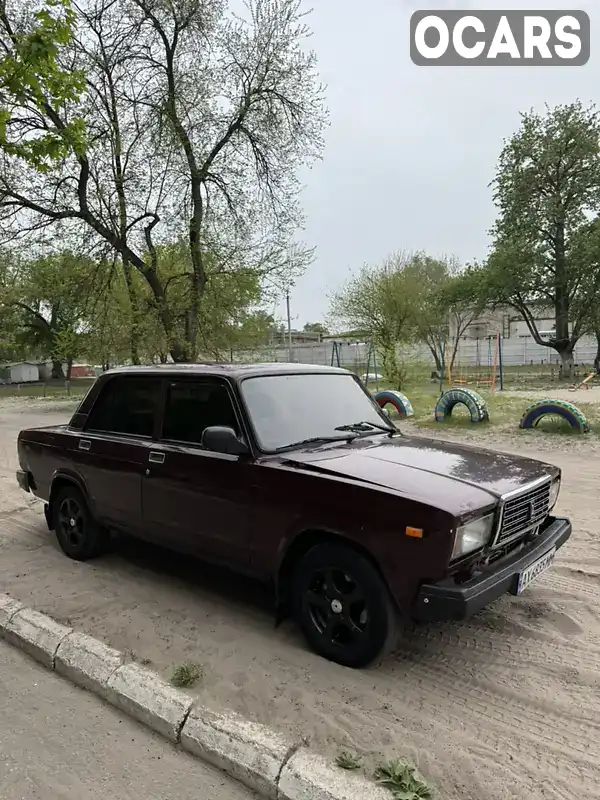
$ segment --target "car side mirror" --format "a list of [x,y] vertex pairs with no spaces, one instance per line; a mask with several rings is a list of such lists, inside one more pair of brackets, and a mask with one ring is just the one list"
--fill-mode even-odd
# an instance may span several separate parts
[[202,435],[201,445],[206,449],[215,452],[239,456],[248,454],[249,450],[246,444],[240,440],[232,428],[224,426],[210,426],[205,429]]

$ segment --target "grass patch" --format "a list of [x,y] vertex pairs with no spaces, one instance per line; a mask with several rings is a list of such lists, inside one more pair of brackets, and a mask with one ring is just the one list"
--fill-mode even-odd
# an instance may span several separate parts
[[5,398],[47,398],[60,399],[69,398],[78,399],[83,397],[87,392],[94,381],[93,379],[74,379],[70,384],[68,389],[64,381],[60,381],[44,383],[18,384],[8,384],[0,385],[0,399]]
[[[486,422],[473,424],[470,420],[470,416],[465,406],[457,405],[453,410],[452,416],[442,423],[435,422],[434,411],[439,396],[439,387],[431,384],[406,385],[403,391],[411,402],[415,413],[405,424],[407,433],[413,425],[419,428],[466,430],[484,433],[499,426],[513,425],[515,432],[532,435],[538,432],[559,435],[581,435],[564,421],[549,418],[540,420],[536,431],[520,431],[519,424],[526,408],[534,402],[535,398],[514,396],[501,392],[492,393],[488,390],[474,388],[486,402],[489,410],[490,419]],[[600,434],[600,404],[586,403],[574,403],[586,417],[591,431]],[[539,399],[552,396],[552,389],[545,388],[539,392]],[[398,415],[392,412],[389,417],[395,422],[399,421]],[[370,390],[375,394],[375,386],[369,386]],[[387,388],[380,384],[380,389]]]
[[346,751],[342,751],[336,758],[335,764],[340,768],[349,771],[356,771],[361,769],[363,765],[362,760],[358,755],[350,753]]
[[374,776],[377,783],[389,789],[396,800],[432,800],[434,796],[433,790],[423,778],[419,776],[415,767],[399,760],[392,760],[379,766]]
[[171,685],[177,688],[190,688],[197,684],[199,680],[203,677],[204,672],[201,666],[191,663],[187,663],[178,666],[174,671],[170,681]]

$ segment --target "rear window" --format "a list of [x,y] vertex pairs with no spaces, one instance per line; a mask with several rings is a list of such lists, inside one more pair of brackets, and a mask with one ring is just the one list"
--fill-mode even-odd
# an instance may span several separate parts
[[161,379],[124,377],[111,379],[102,391],[93,408],[86,426],[86,430],[123,434],[142,437],[151,437],[154,429],[154,423],[159,405],[161,390]]

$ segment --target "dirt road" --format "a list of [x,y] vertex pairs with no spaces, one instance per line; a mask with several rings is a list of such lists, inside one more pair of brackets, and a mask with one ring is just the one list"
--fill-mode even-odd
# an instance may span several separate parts
[[563,470],[563,488],[557,511],[573,517],[575,533],[552,569],[520,598],[505,598],[468,623],[431,626],[407,631],[402,648],[382,665],[365,671],[352,671],[327,662],[310,653],[291,623],[274,630],[268,599],[254,584],[146,547],[127,547],[118,553],[84,565],[65,559],[45,527],[40,508],[30,508],[27,497],[14,488],[14,442],[17,429],[30,424],[49,424],[68,415],[15,405],[0,408],[1,441],[5,447],[0,472],[0,587],[29,604],[132,653],[166,675],[181,662],[194,661],[204,665],[205,677],[198,693],[207,705],[232,708],[257,720],[310,738],[311,744],[333,758],[341,748],[361,751],[370,765],[383,755],[411,758],[439,789],[444,800],[561,800],[573,796],[600,799],[600,547],[598,537],[598,495],[600,488],[600,441],[595,437],[565,437],[537,432],[491,431],[485,435],[454,434],[452,438],[472,439],[491,447],[530,454],[558,464]]

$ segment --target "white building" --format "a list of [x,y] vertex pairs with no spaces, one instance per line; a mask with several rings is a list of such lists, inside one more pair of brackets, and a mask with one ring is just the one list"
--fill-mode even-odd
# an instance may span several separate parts
[[30,383],[39,381],[39,370],[37,365],[29,362],[21,362],[17,363],[0,365],[0,382],[13,384],[26,383]]

